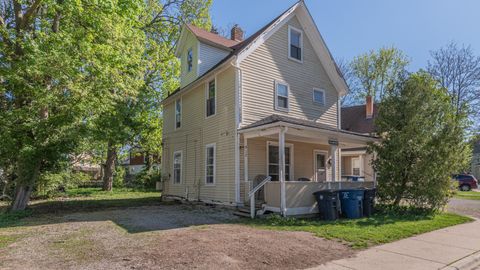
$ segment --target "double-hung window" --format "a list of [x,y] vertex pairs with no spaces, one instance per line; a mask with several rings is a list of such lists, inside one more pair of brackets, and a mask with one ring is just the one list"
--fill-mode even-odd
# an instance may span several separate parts
[[214,144],[209,144],[206,146],[205,161],[205,167],[206,165],[205,172],[205,181],[206,185],[213,185],[215,184],[216,164],[216,145]]
[[[271,178],[272,181],[279,181],[279,148],[278,144],[274,143],[268,143],[268,174]],[[289,145],[285,147],[285,173],[284,171],[286,181],[290,181],[291,171],[291,155],[292,147],[293,146]]]
[[216,114],[216,82],[214,78],[213,80],[209,81],[207,85],[206,102],[206,116],[208,117]]
[[289,88],[288,84],[279,82],[275,82],[275,109],[277,110],[288,111],[289,109]]
[[288,30],[289,32],[289,58],[298,61],[302,62],[303,60],[303,35],[302,31],[293,27],[289,26]]
[[182,152],[180,151],[175,151],[173,157],[173,182],[176,184],[181,183],[182,175]]
[[187,55],[187,71],[190,72],[192,70],[193,66],[193,51],[191,47],[189,50],[188,48]]
[[181,99],[177,99],[175,102],[175,129],[177,129],[181,127],[182,111],[182,104]]
[[325,105],[325,91],[322,89],[313,89],[313,100],[315,104],[322,105],[322,106]]

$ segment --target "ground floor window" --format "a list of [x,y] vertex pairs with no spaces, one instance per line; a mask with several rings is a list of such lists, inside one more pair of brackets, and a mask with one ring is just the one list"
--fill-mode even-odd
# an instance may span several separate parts
[[206,172],[205,181],[207,185],[211,185],[215,184],[215,180],[216,154],[216,145],[214,144],[210,144],[206,146],[206,151],[205,160]]
[[[272,181],[279,181],[279,148],[278,144],[274,143],[268,143],[268,174],[271,178]],[[285,180],[290,182],[291,178],[291,161],[292,147],[293,146],[289,145],[285,147]]]
[[181,183],[182,169],[182,152],[180,151],[175,151],[173,157],[173,179],[174,183]]

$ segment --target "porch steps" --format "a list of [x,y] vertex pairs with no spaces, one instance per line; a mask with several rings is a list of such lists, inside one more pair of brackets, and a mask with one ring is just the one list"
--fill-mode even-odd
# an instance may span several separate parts
[[[248,205],[241,207],[237,207],[236,211],[234,212],[232,213],[237,216],[246,217],[250,218],[250,209],[249,205]],[[263,202],[256,202],[255,206],[255,210],[257,213],[257,211],[262,209],[262,206]]]
[[249,218],[250,216],[250,209],[245,207],[238,207],[234,213],[233,211],[233,215],[242,217],[246,217]]

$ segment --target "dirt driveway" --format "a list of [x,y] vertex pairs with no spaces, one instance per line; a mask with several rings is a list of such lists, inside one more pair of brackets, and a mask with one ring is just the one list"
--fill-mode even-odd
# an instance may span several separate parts
[[299,269],[311,267],[330,261],[351,256],[354,252],[348,247],[335,241],[318,238],[308,233],[261,230],[247,226],[230,224],[235,219],[230,210],[201,206],[179,205],[166,205],[72,214],[59,217],[48,217],[32,220],[35,224],[28,226],[0,229],[0,236],[16,237],[16,241],[8,246],[0,249],[0,269],[7,269]]

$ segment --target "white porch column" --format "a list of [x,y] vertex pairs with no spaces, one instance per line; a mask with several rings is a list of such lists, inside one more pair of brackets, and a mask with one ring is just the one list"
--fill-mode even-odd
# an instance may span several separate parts
[[286,214],[286,201],[285,180],[285,137],[286,127],[283,127],[280,129],[278,141],[279,139],[279,160],[278,162],[279,166],[279,170],[280,192],[280,199],[281,197],[280,208],[281,213],[285,218]]
[[244,135],[244,144],[243,142],[244,150],[244,181],[247,182],[249,181],[248,176],[248,137],[247,139]]
[[334,140],[329,140],[330,148],[330,152],[331,158],[330,156],[331,164],[331,171],[332,181],[337,181],[336,168],[337,167],[336,158],[338,145],[338,141]]
[[359,174],[361,175],[359,176],[365,176],[364,173],[364,156],[363,154],[359,156],[360,170]]

